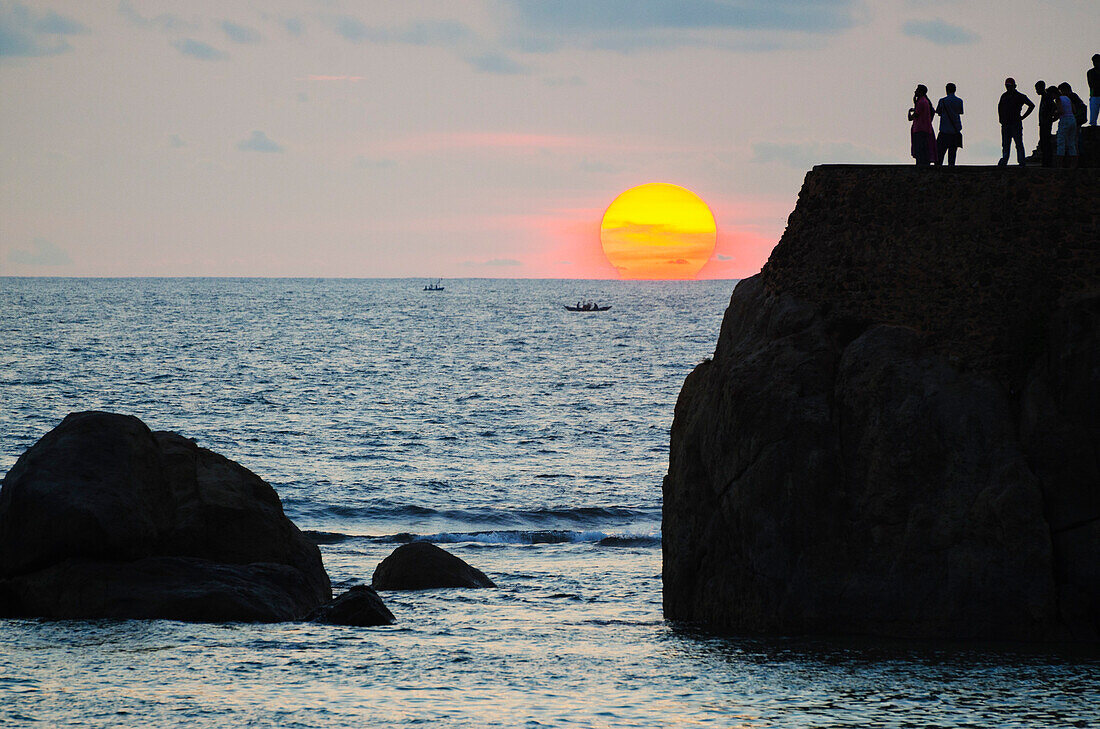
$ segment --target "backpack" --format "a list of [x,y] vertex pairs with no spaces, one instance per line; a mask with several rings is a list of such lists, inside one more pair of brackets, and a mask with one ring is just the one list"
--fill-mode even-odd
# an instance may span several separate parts
[[1072,111],[1076,121],[1076,126],[1083,126],[1087,121],[1087,107],[1077,93],[1071,92],[1069,96],[1071,103]]

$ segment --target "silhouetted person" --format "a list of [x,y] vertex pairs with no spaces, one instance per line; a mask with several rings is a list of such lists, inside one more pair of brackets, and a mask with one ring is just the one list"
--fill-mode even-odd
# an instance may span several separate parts
[[1037,81],[1035,85],[1036,92],[1039,97],[1038,113],[1039,129],[1039,150],[1042,167],[1049,167],[1053,165],[1054,140],[1051,128],[1055,118],[1055,108],[1057,101],[1056,97],[1052,99],[1047,93],[1047,85],[1042,81]]
[[956,87],[954,83],[947,83],[945,89],[947,95],[938,101],[935,111],[939,116],[939,133],[936,141],[937,153],[936,165],[941,167],[946,153],[949,167],[955,165],[957,149],[962,147],[962,131],[961,116],[963,112],[963,101],[955,95]]
[[1080,150],[1081,142],[1081,133],[1080,128],[1085,125],[1088,114],[1088,107],[1078,94],[1074,92],[1068,82],[1064,82],[1059,85],[1059,90],[1069,97],[1075,119],[1074,131],[1076,139],[1078,150]]
[[1098,115],[1100,115],[1100,54],[1094,54],[1092,57],[1093,67],[1087,71],[1087,78],[1089,90],[1089,124],[1093,126],[1097,126]]
[[1064,82],[1058,85],[1059,96],[1056,111],[1058,126],[1056,137],[1057,153],[1059,160],[1060,166],[1074,168],[1077,164],[1078,151],[1077,146],[1078,123],[1073,110],[1073,103],[1070,96],[1072,89],[1068,83]]
[[935,138],[932,123],[933,108],[927,96],[927,87],[921,84],[916,87],[914,95],[914,105],[908,112],[908,119],[912,121],[911,132],[911,154],[915,159],[917,165],[926,166],[936,157],[935,148]]
[[[998,105],[998,117],[1001,125],[1002,139],[1002,157],[998,164],[1002,166],[1006,165],[1010,155],[1012,142],[1016,144],[1018,162],[1022,167],[1025,163],[1025,153],[1023,145],[1022,122],[1035,108],[1035,104],[1023,94],[1016,89],[1016,82],[1010,77],[1005,80],[1006,91],[1001,95]],[[1021,115],[1021,109],[1026,105],[1028,110]]]

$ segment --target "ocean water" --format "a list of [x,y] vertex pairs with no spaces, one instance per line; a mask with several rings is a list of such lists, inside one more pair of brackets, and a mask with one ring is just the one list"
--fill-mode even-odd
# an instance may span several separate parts
[[[661,612],[660,491],[676,394],[691,367],[712,353],[733,282],[444,281],[444,292],[423,293],[421,280],[0,279],[0,474],[71,410],[102,409],[137,415],[153,428],[175,430],[249,467],[275,486],[289,516],[318,542],[336,590],[369,580],[376,564],[400,543],[418,538],[437,542],[493,577],[500,589],[381,593],[399,622],[379,629],[287,624],[198,625],[163,621],[0,621],[0,726],[189,727],[515,726],[980,727],[1090,726],[1100,724],[1100,662],[1094,656],[1006,647],[723,637],[664,622]],[[568,313],[561,307],[585,297],[613,305],[607,313]]]

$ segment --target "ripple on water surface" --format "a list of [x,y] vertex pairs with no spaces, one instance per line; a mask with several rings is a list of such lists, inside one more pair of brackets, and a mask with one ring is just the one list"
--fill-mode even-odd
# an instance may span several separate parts
[[[367,629],[312,625],[193,625],[163,621],[0,621],[0,726],[211,727],[490,726],[1017,727],[1099,725],[1100,667],[1095,659],[1000,650],[728,639],[673,628],[661,620],[660,492],[674,402],[686,374],[713,351],[730,282],[456,281],[429,297],[418,280],[0,279],[0,403],[0,473],[69,411],[97,408],[136,414],[155,429],[174,429],[254,470],[274,485],[292,517],[318,544],[338,588],[369,581],[375,565],[403,540],[432,539],[488,574],[501,589],[384,593],[398,625]],[[612,302],[613,309],[598,315],[572,316],[559,305],[580,298]]]

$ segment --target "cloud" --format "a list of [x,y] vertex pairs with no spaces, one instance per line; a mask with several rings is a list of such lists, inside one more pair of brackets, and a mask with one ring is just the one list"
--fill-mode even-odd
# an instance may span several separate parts
[[88,29],[79,22],[51,11],[35,11],[20,3],[0,4],[0,57],[7,56],[35,57],[59,54],[72,49],[64,36],[87,33]]
[[246,44],[256,43],[263,39],[261,35],[255,30],[249,27],[236,24],[229,21],[222,21],[220,25],[222,29],[230,40],[237,43]]
[[7,257],[9,263],[18,265],[52,267],[66,266],[71,264],[71,258],[66,250],[42,238],[35,238],[28,247],[10,251]]
[[188,38],[172,41],[172,45],[183,54],[202,60],[223,60],[228,58],[228,54],[203,42]]
[[962,45],[974,43],[980,39],[979,35],[963,27],[950,24],[938,18],[930,21],[923,21],[915,20],[907,22],[902,26],[902,32],[907,36],[924,39],[938,45]]
[[475,70],[487,73],[504,74],[523,74],[529,72],[529,68],[501,54],[492,52],[487,52],[467,59],[467,61]]
[[330,17],[330,23],[336,33],[346,40],[356,43],[372,42],[379,43],[403,43],[415,45],[428,45],[450,47],[474,40],[477,36],[469,27],[459,22],[445,20],[416,22],[393,28],[366,25],[356,17],[348,15]]
[[876,150],[846,142],[834,143],[807,142],[803,143],[784,143],[758,142],[752,144],[753,155],[751,162],[764,164],[778,162],[794,168],[805,170],[815,165],[833,163],[867,163],[891,161],[895,158],[884,155]]
[[283,26],[290,35],[297,37],[302,35],[304,28],[302,21],[297,18],[288,18],[283,21]]
[[285,151],[283,147],[269,138],[265,133],[259,130],[254,130],[248,138],[237,143],[236,148],[242,151],[250,151],[270,153],[280,153]]
[[331,19],[333,30],[340,36],[349,41],[359,43],[370,39],[372,29],[367,26],[359,20],[351,16],[338,16]]
[[177,134],[170,134],[168,141],[169,146],[175,148],[181,148],[187,146],[187,143]]
[[715,258],[720,261],[729,261],[735,258],[732,256],[720,254],[715,254]]
[[419,45],[453,46],[460,43],[474,39],[475,34],[468,26],[454,21],[429,21],[410,24],[390,33],[392,40],[404,43]]
[[676,0],[558,0],[552,3],[541,0],[504,0],[513,24],[513,42],[527,51],[551,51],[566,45],[625,51],[641,47],[669,47],[699,42],[698,33],[710,31],[767,31],[824,34],[839,32],[855,26],[860,3],[856,0]]
[[323,82],[342,81],[357,82],[362,80],[366,77],[361,76],[343,75],[307,75],[304,80],[311,81],[319,81]]
[[154,29],[173,32],[192,32],[198,30],[199,24],[194,21],[188,21],[176,15],[165,13],[150,17],[143,16],[126,0],[122,0],[119,5],[119,13],[133,24],[144,29]]

